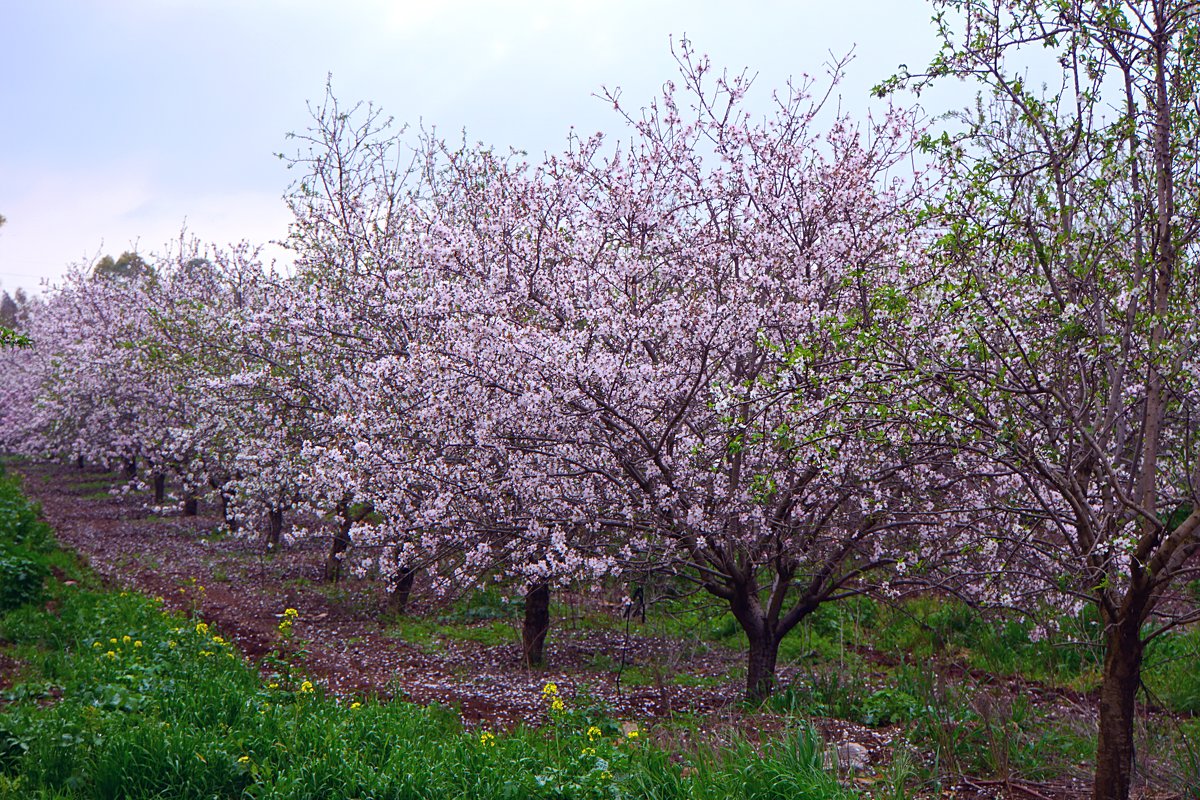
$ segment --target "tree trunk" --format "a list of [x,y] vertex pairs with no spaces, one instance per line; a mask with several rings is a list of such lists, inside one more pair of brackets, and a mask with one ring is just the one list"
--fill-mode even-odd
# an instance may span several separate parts
[[354,523],[348,516],[344,516],[342,522],[334,534],[324,567],[323,578],[325,582],[337,582],[341,576],[342,555],[351,544],[350,531]]
[[125,460],[125,472],[127,479],[131,481],[137,478],[137,461],[136,457],[131,457]]
[[389,597],[387,609],[388,614],[396,616],[402,615],[406,612],[417,573],[417,568],[404,568],[398,578],[396,586]]
[[85,469],[85,460],[83,455],[78,455],[76,461],[77,469],[81,470],[81,471]]
[[182,512],[184,516],[196,516],[198,513],[198,500],[195,494],[189,490],[185,494],[183,501],[183,508]]
[[1106,636],[1106,651],[1099,702],[1099,732],[1092,800],[1127,800],[1131,788],[1134,760],[1134,745],[1133,736],[1136,694],[1140,684],[1140,673],[1144,647],[1136,622],[1123,621],[1114,625]]
[[775,674],[779,643],[781,636],[776,625],[760,602],[758,588],[754,579],[729,585],[731,596],[728,597],[731,611],[746,635],[749,647],[748,653],[745,700],[749,703],[759,704],[773,693],[775,685]]
[[280,508],[272,508],[268,513],[268,525],[266,537],[267,548],[273,550],[279,547],[282,535],[283,521],[283,510]]
[[758,704],[767,699],[775,689],[775,677],[779,643],[779,638],[768,631],[765,622],[755,630],[746,630],[749,644],[747,668],[746,692],[745,697],[747,702]]
[[544,665],[544,645],[550,622],[549,608],[550,602],[550,588],[548,583],[541,582],[529,585],[525,597],[525,610],[522,637],[523,656],[528,667],[536,667]]
[[166,477],[164,473],[156,471],[153,476],[154,503],[157,505],[162,505],[165,499]]

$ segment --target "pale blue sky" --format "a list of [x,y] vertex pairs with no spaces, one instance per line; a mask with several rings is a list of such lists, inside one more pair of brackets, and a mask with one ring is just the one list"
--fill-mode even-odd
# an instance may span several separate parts
[[[133,248],[158,251],[186,224],[195,235],[218,244],[240,239],[264,241],[285,235],[288,215],[281,199],[292,177],[272,154],[289,149],[285,135],[307,126],[306,100],[319,100],[328,72],[342,101],[372,100],[393,117],[450,133],[465,128],[470,139],[539,153],[559,148],[569,127],[620,133],[620,124],[609,106],[591,96],[603,86],[620,86],[627,105],[644,105],[675,72],[668,39],[685,34],[719,66],[758,73],[755,93],[764,101],[792,75],[821,72],[830,55],[856,47],[856,59],[841,90],[844,106],[862,114],[869,107],[868,88],[905,63],[919,68],[934,52],[929,6],[923,0],[745,1],[737,12],[729,1],[492,2],[257,0],[0,0],[0,211],[9,221],[0,231],[0,287],[36,289],[41,278],[57,279],[69,264]],[[921,98],[933,110],[938,99]]]

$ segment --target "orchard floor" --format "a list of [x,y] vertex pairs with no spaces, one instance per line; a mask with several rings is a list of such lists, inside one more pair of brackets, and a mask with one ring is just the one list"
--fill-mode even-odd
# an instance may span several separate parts
[[[27,493],[39,501],[61,544],[73,550],[107,581],[122,588],[164,598],[166,606],[202,617],[252,659],[260,660],[281,646],[278,625],[285,607],[298,609],[294,645],[307,676],[338,696],[402,697],[420,704],[438,703],[458,708],[465,723],[502,727],[543,722],[542,686],[554,681],[568,700],[581,690],[604,702],[617,718],[636,721],[667,747],[689,748],[700,738],[711,744],[734,734],[766,739],[789,723],[785,715],[762,711],[748,712],[740,703],[742,653],[730,648],[644,634],[636,622],[627,634],[615,608],[608,628],[580,623],[581,618],[554,619],[547,643],[548,668],[530,672],[521,661],[517,628],[505,644],[485,644],[462,636],[402,637],[406,627],[381,623],[384,599],[378,583],[346,581],[333,586],[320,582],[327,537],[305,537],[269,555],[258,540],[217,535],[220,519],[205,505],[196,517],[152,513],[146,494],[110,494],[112,475],[54,464],[20,463],[13,468],[24,476]],[[866,727],[850,721],[823,718],[811,720],[830,747],[865,747],[868,767],[845,778],[869,795],[884,796],[882,783],[905,731],[902,726]],[[1083,768],[1054,782],[1002,781],[962,778],[928,796],[972,798],[1005,797],[1061,800],[1088,796],[1088,769]],[[1043,701],[1064,706],[1065,713],[1090,714],[1090,699],[1049,693]],[[417,594],[414,615],[435,618],[439,612],[434,599]],[[643,676],[637,685],[618,683],[616,665],[621,664]],[[1143,798],[1184,797],[1178,794],[1148,788],[1138,793]],[[1040,687],[1016,686],[1011,690],[1039,695]],[[785,666],[779,678],[785,686],[792,677]],[[693,676],[686,686],[671,678],[681,675]],[[690,724],[672,724],[684,716]]]

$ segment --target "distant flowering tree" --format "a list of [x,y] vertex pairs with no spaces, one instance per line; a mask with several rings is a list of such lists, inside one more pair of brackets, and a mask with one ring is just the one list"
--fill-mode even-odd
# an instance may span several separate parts
[[10,381],[22,381],[33,402],[26,408],[6,407],[5,414],[20,414],[24,419],[9,428],[10,444],[21,451],[83,457],[108,466],[124,465],[134,478],[134,466],[144,453],[142,414],[149,408],[152,389],[146,384],[134,346],[146,335],[148,319],[142,311],[141,280],[115,281],[79,267],[68,273],[63,286],[47,300],[30,310],[29,327],[37,346],[21,357]]
[[300,450],[300,441],[278,442],[281,426],[276,387],[282,368],[271,367],[281,361],[273,343],[278,336],[271,309],[276,302],[276,283],[259,260],[257,250],[244,243],[228,249],[202,248],[199,243],[181,241],[177,253],[159,262],[155,278],[146,291],[153,332],[144,356],[148,368],[169,392],[164,397],[174,401],[171,415],[160,422],[162,457],[179,471],[189,498],[215,489],[232,530],[253,514],[266,519],[268,544],[279,544],[283,510],[292,504],[296,470],[289,459]]

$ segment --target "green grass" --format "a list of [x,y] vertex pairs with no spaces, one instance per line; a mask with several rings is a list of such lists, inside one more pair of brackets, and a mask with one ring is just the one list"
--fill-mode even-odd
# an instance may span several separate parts
[[[98,592],[94,579],[50,545],[49,532],[17,493],[11,542],[43,566],[38,591],[0,616],[0,649],[20,661],[19,680],[0,700],[0,798],[169,797],[331,797],[745,798],[849,796],[821,771],[821,747],[806,727],[811,717],[836,717],[875,727],[894,727],[900,761],[879,777],[897,793],[958,773],[1037,780],[1059,777],[1094,757],[1094,734],[1089,725],[1053,713],[1027,695],[970,677],[981,672],[1085,692],[1097,684],[1097,623],[1091,614],[1056,618],[1048,636],[1034,638],[1032,621],[986,616],[960,603],[926,595],[891,605],[861,597],[823,606],[782,642],[779,664],[798,675],[757,713],[782,715],[790,732],[758,755],[750,744],[667,753],[645,739],[630,741],[597,707],[578,701],[553,715],[554,725],[480,738],[481,730],[465,730],[449,710],[364,700],[359,707],[301,688],[306,677],[285,660],[274,663],[281,676],[264,684],[236,653],[185,618],[166,615],[143,597]],[[517,644],[523,604],[492,588],[463,595],[431,618],[400,617],[389,624],[389,633],[432,654],[457,640],[502,647]],[[744,634],[723,605],[700,593],[673,595],[649,606],[646,623],[632,622],[631,633],[666,637],[692,649],[745,648]],[[1200,632],[1183,630],[1156,640],[1147,652],[1145,678],[1154,699],[1179,712],[1200,711]],[[624,666],[622,684],[710,686],[728,682],[730,675],[695,679],[656,662]],[[618,615],[556,602],[554,622],[569,614],[578,627],[624,631],[627,622]],[[1179,768],[1200,776],[1200,758],[1173,738],[1162,747],[1177,749]],[[343,588],[297,580],[293,583],[344,601]],[[598,654],[588,667],[615,674],[619,665],[611,654]],[[80,582],[74,587],[44,577],[51,569]],[[1184,746],[1197,727],[1185,719],[1181,727]],[[0,482],[0,529],[4,519],[4,484]],[[905,760],[906,746],[921,757]]]
[[[39,555],[56,566],[63,580],[48,579],[39,593],[0,613],[0,648],[21,666],[8,676],[14,685],[0,697],[0,799],[247,798],[262,800],[381,798],[661,798],[823,799],[852,797],[822,767],[822,745],[806,726],[798,726],[761,752],[741,740],[724,748],[672,754],[656,746],[645,730],[631,736],[585,697],[552,703],[550,726],[506,732],[464,728],[453,711],[401,702],[349,701],[328,696],[285,658],[267,659],[276,675],[264,681],[227,641],[201,621],[163,612],[161,603],[133,593],[106,591],[74,559],[52,548],[48,530],[36,520],[36,508],[26,502],[0,521],[0,543],[37,542]],[[483,621],[407,625],[405,631],[432,639],[444,631],[486,642],[513,637],[512,621],[476,614]]]
[[474,642],[486,646],[505,646],[520,643],[520,622],[524,612],[524,599],[508,600],[494,588],[465,593],[435,617],[401,615],[390,619],[387,633],[427,652],[443,652],[448,641]]
[[445,650],[445,643],[449,641],[473,642],[486,646],[498,646],[511,645],[520,641],[520,632],[512,623],[500,620],[473,624],[446,622],[419,617],[399,617],[389,624],[387,630],[388,634],[420,649],[425,652],[440,652]]
[[85,492],[90,492],[107,497],[112,496],[108,493],[116,484],[114,479],[101,479],[89,478],[81,480],[67,483],[66,485],[69,490],[76,493]]
[[762,798],[847,796],[821,768],[821,746],[811,734],[800,728],[759,756],[747,745],[696,754],[685,778],[682,764],[648,741],[623,736],[617,724],[590,711],[564,706],[545,730],[521,729],[511,733],[464,730],[453,712],[398,702],[351,705],[308,689],[299,675],[274,687],[264,684],[215,630],[161,611],[157,604],[138,595],[107,593],[60,586],[55,589],[57,614],[31,604],[0,617],[0,636],[27,668],[20,685],[5,694],[0,718],[0,797],[125,798],[332,798],[387,797],[469,798],[732,797]]

